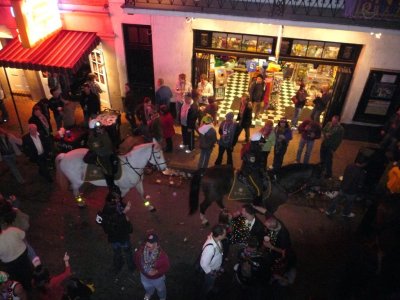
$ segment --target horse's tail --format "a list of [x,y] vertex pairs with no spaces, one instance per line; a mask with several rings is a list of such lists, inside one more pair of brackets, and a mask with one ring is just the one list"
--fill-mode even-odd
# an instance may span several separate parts
[[62,154],[57,155],[56,160],[56,181],[61,191],[67,191],[69,183],[67,177],[66,177],[61,169],[60,163],[63,158],[64,158],[65,154],[64,153],[60,153]]
[[190,210],[189,211],[189,215],[193,215],[197,210],[199,205],[199,195],[201,183],[202,176],[202,172],[201,170],[197,170],[193,175],[191,182],[189,198],[189,206]]

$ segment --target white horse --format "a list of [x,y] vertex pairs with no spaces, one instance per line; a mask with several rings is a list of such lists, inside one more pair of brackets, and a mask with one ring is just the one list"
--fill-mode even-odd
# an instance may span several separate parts
[[[155,140],[151,143],[148,143],[136,146],[131,151],[124,155],[119,155],[119,159],[122,167],[122,174],[120,179],[115,180],[115,184],[120,188],[122,197],[124,197],[132,187],[135,187],[145,204],[150,210],[154,210],[147,199],[144,198],[143,181],[144,168],[149,163],[157,167],[158,170],[162,171],[166,169],[166,163],[160,146]],[[84,205],[83,199],[80,195],[79,189],[84,182],[87,165],[83,160],[83,158],[89,149],[79,148],[66,153],[61,153],[56,157],[57,173],[57,180],[60,186],[66,190],[67,185],[65,176],[69,179],[76,200]],[[106,182],[104,179],[89,182],[97,186],[107,186]]]

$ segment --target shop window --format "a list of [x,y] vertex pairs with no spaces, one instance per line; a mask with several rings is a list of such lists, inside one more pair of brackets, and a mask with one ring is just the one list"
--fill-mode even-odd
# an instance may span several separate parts
[[292,49],[292,53],[291,51],[292,56],[306,56],[308,43],[307,41],[298,40],[294,40],[293,42]]
[[317,58],[321,58],[324,48],[324,42],[322,42],[310,41],[308,46],[306,56],[308,57]]
[[214,32],[212,36],[212,48],[222,49],[226,49],[227,47],[227,34],[223,33]]
[[244,35],[243,37],[242,50],[243,51],[252,52],[256,52],[257,48],[257,37],[255,36]]
[[288,40],[283,39],[281,42],[280,50],[280,54],[283,55],[289,55],[290,53],[290,49],[291,49],[290,45],[290,41]]
[[271,54],[272,52],[273,43],[273,39],[272,38],[260,37],[258,38],[257,51],[257,52]]
[[228,34],[227,44],[227,48],[233,50],[241,50],[242,39],[242,35],[234,34]]
[[336,43],[325,43],[325,45],[322,58],[329,59],[337,59],[339,52],[340,48],[340,44]]

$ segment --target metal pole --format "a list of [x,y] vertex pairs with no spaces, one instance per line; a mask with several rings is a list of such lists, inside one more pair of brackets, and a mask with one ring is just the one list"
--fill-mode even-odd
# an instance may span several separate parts
[[21,134],[24,134],[23,129],[19,114],[13,94],[9,80],[7,72],[5,68],[6,67],[3,67],[5,74],[8,86],[10,92],[14,107],[18,121],[20,128]]

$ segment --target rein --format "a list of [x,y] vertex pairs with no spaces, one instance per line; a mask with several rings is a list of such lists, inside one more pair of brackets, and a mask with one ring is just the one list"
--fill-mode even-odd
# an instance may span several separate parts
[[288,191],[280,184],[276,175],[275,175],[273,176],[272,176],[274,184],[280,189],[287,193],[288,196],[291,196],[300,192],[306,188],[307,186],[306,182],[297,189],[291,192]]
[[[140,180],[142,180],[143,175],[143,171],[144,167],[135,167],[131,164],[126,156],[125,157],[125,161],[119,159],[121,163],[121,166],[126,165],[131,169],[139,176]],[[159,163],[155,155],[155,154],[161,152],[159,151],[154,151],[154,143],[152,146],[152,150],[150,156],[147,161],[148,162],[153,158],[156,164],[156,165],[160,170],[160,166],[164,164],[166,164],[166,162]],[[138,171],[139,170],[141,171]]]

